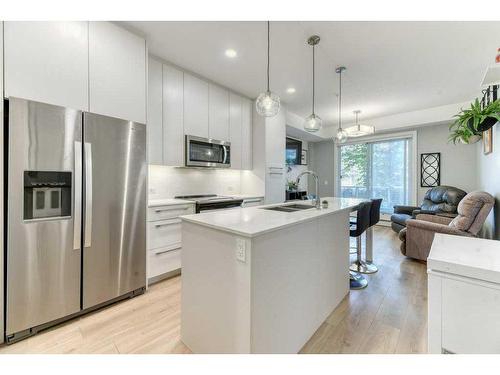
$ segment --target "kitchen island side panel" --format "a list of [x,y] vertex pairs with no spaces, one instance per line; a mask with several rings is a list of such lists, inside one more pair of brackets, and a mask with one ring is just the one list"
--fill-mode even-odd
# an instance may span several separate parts
[[246,261],[242,262],[236,259],[236,235],[184,221],[182,225],[182,268],[181,339],[194,353],[250,353],[250,261],[251,257],[250,240],[240,237],[246,244]]
[[252,313],[251,349],[252,353],[297,353],[336,307],[349,291],[348,269],[349,265],[349,220],[347,211],[343,211],[299,225],[268,233],[253,239],[252,248],[252,282],[251,289]]

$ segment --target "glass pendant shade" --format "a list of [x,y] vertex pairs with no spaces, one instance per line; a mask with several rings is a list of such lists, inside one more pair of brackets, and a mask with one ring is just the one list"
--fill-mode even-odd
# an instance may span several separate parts
[[304,129],[309,132],[316,132],[320,130],[322,126],[322,119],[318,116],[314,114],[312,114],[306,118],[303,125]]
[[348,138],[348,136],[347,132],[343,129],[339,129],[334,139],[337,143],[341,144],[346,142]]
[[374,133],[375,131],[374,127],[372,126],[358,124],[347,128],[344,130],[350,138],[351,137],[359,137],[369,135]]
[[278,114],[280,107],[280,100],[279,96],[274,93],[270,91],[270,23],[271,22],[267,21],[267,88],[266,92],[261,93],[257,98],[255,104],[257,113],[264,117],[272,117]]
[[373,126],[363,125],[359,123],[359,115],[361,112],[360,110],[356,110],[355,112],[354,110],[356,124],[345,129],[345,131],[349,137],[357,137],[366,136],[374,133],[375,132],[375,128]]
[[308,38],[307,42],[312,48],[312,114],[305,118],[303,125],[304,130],[308,132],[312,133],[316,132],[320,130],[322,126],[322,119],[315,114],[315,47],[320,41],[320,36],[314,35]]
[[270,117],[274,116],[279,112],[280,108],[280,97],[270,91],[265,92],[260,94],[256,101],[256,110],[259,115],[266,117]]

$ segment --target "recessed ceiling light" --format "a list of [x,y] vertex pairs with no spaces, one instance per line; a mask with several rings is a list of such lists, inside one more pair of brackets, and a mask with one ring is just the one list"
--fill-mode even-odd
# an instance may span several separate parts
[[230,58],[235,58],[237,56],[237,52],[233,49],[228,49],[225,51],[225,55]]
[[289,94],[292,94],[296,92],[296,89],[292,87],[289,88],[285,91]]

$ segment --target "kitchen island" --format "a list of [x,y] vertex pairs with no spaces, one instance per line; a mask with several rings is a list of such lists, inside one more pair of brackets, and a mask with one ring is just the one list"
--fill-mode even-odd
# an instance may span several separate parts
[[282,212],[268,209],[279,205],[244,208],[182,216],[182,294],[181,339],[194,353],[297,353],[349,291],[349,214],[364,200],[343,198],[322,198],[328,201],[328,208],[317,209],[313,207],[292,212]]

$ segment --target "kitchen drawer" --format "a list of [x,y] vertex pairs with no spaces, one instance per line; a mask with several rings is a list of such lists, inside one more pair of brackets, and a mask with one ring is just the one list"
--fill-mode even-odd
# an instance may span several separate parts
[[174,205],[163,206],[151,207],[148,208],[148,221],[154,221],[168,219],[176,218],[179,216],[195,213],[195,208],[194,204],[178,204]]
[[173,246],[173,245],[181,243],[181,219],[176,218],[174,219],[162,220],[148,223],[148,249],[154,249]]
[[148,277],[149,279],[181,268],[181,249],[179,248],[171,250],[168,248],[155,249],[157,250],[148,251]]

